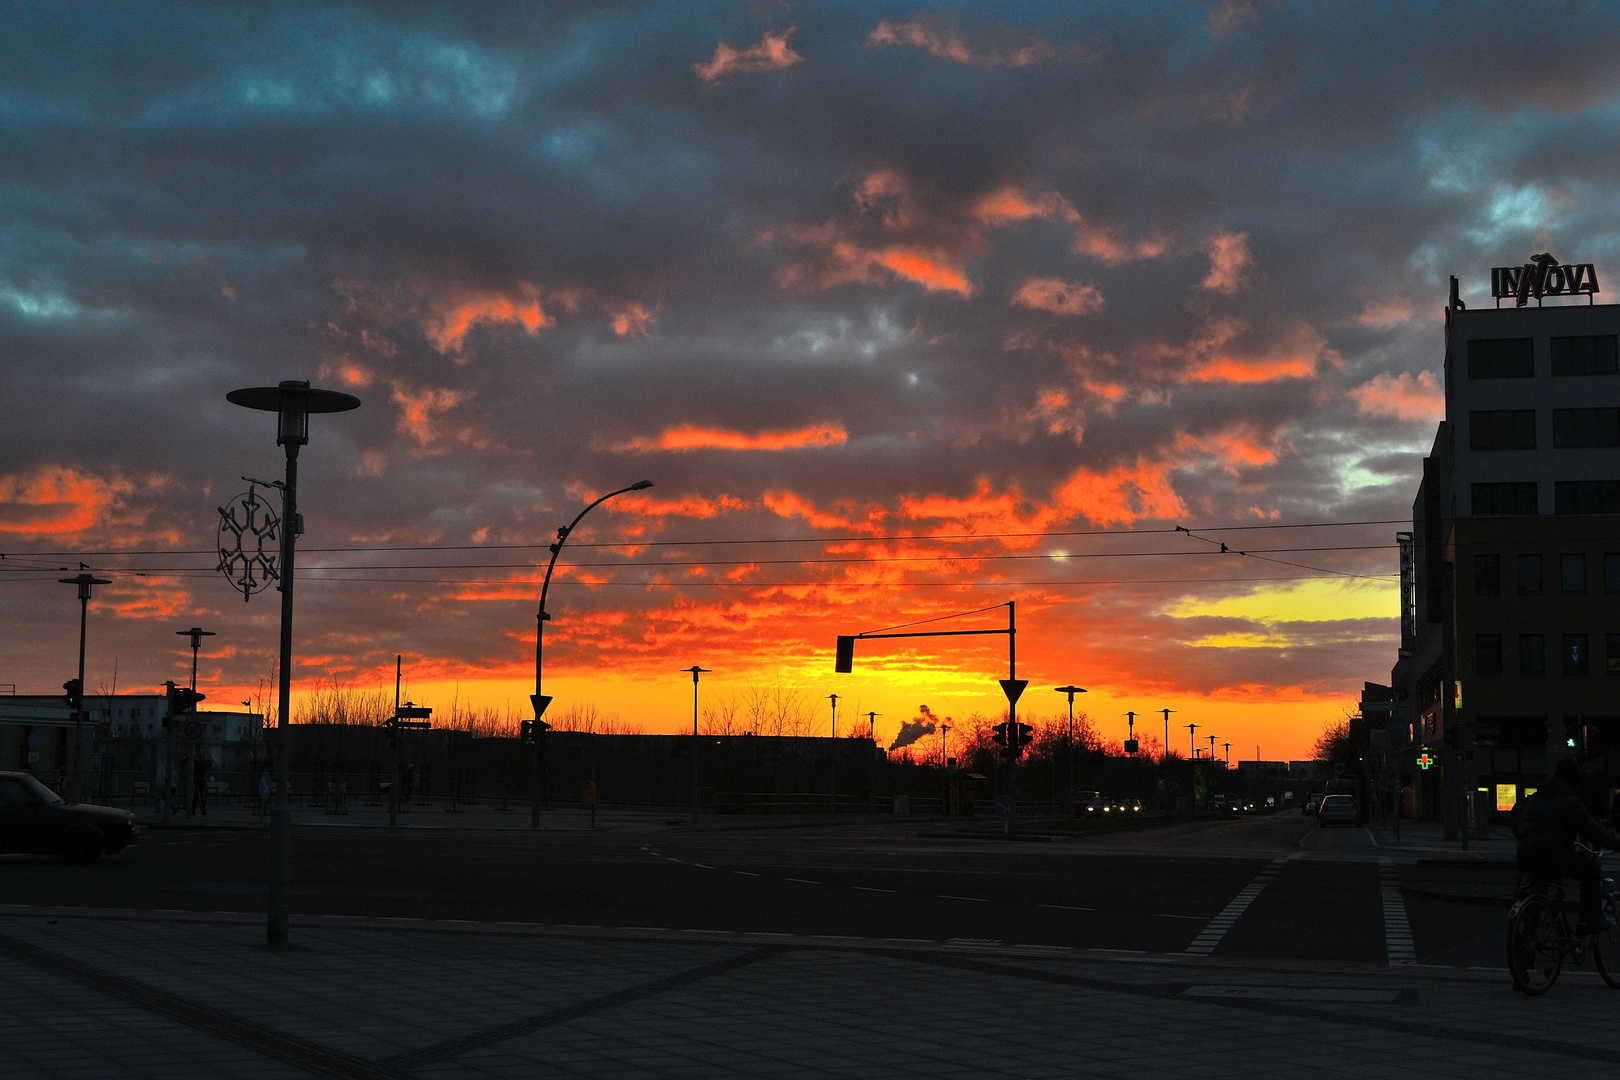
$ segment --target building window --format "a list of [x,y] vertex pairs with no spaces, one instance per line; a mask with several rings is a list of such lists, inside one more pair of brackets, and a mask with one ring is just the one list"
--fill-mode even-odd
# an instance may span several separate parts
[[1533,341],[1529,338],[1512,338],[1508,339],[1478,339],[1469,341],[1467,352],[1468,375],[1469,379],[1529,378],[1534,376]]
[[1545,676],[1545,637],[1541,634],[1520,634],[1519,639],[1519,675],[1524,676]]
[[1538,554],[1522,554],[1517,557],[1518,594],[1522,596],[1530,596],[1541,595],[1543,591],[1542,556]]
[[1617,372],[1617,339],[1615,335],[1588,335],[1551,338],[1551,373],[1555,376],[1611,375]]
[[1566,553],[1561,556],[1561,592],[1565,595],[1583,595],[1586,591],[1586,561],[1583,553]]
[[1606,671],[1611,676],[1620,676],[1620,633],[1608,633],[1606,637]]
[[1476,676],[1498,676],[1502,674],[1501,634],[1478,634],[1476,638]]
[[1560,515],[1575,514],[1607,514],[1620,513],[1620,481],[1556,481],[1555,486],[1555,513]]
[[1553,444],[1555,448],[1620,447],[1620,408],[1553,409]]
[[1611,595],[1620,594],[1620,553],[1605,553],[1604,560],[1605,592]]
[[1567,676],[1584,676],[1589,674],[1588,634],[1564,634],[1562,651],[1563,673]]
[[1476,596],[1500,596],[1500,555],[1476,555],[1474,559],[1474,591]]
[[1535,411],[1531,409],[1519,410],[1470,411],[1470,449],[1476,451],[1531,449],[1536,447]]
[[1476,483],[1471,485],[1471,515],[1476,517],[1493,516],[1534,516],[1537,512],[1537,484],[1533,482],[1500,482],[1496,483]]

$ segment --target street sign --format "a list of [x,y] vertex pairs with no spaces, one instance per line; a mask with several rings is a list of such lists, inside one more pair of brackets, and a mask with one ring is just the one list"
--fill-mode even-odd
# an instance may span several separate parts
[[539,720],[555,698],[550,695],[530,695],[530,699],[535,713],[535,719]]
[[1010,679],[998,680],[1010,704],[1015,704],[1028,684],[1029,680]]
[[185,737],[189,740],[196,741],[202,738],[204,731],[202,723],[195,719],[190,719],[185,722],[182,730]]
[[431,707],[418,707],[409,703],[399,708],[396,715],[402,720],[409,719],[426,719],[431,717],[433,711]]
[[426,720],[410,720],[402,719],[398,721],[397,726],[402,729],[426,730],[432,727],[431,722]]
[[995,816],[998,820],[1007,821],[1015,817],[1016,813],[1016,805],[1012,796],[1004,794],[997,798],[994,807]]

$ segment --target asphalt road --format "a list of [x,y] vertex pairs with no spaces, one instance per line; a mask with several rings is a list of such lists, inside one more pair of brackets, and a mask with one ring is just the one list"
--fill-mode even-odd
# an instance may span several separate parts
[[[303,913],[912,939],[973,940],[1148,952],[1182,952],[1193,946],[1216,956],[1388,963],[1391,956],[1377,848],[1365,829],[1322,830],[1296,814],[1188,823],[1057,843],[1027,843],[920,836],[916,822],[703,831],[608,832],[409,830],[301,827],[294,830],[293,909]],[[263,911],[267,837],[262,831],[150,831],[136,848],[89,867],[24,857],[0,857],[0,903],[153,909]],[[1500,967],[1502,909],[1403,895],[1418,963]]]

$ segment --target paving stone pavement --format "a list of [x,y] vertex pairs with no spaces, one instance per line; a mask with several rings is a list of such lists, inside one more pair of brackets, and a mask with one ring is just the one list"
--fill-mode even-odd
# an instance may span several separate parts
[[1128,1077],[1492,1077],[1546,1071],[1576,1078],[1620,1074],[1620,1044],[1611,1021],[1620,998],[1588,972],[1568,972],[1550,996],[1534,1000],[1510,992],[1504,972],[1292,963],[953,943],[295,916],[292,949],[266,950],[260,919],[239,915],[13,908],[0,915],[0,1077],[11,1078],[166,1077],[458,1078],[463,1077],[1067,1077],[1111,1080]]

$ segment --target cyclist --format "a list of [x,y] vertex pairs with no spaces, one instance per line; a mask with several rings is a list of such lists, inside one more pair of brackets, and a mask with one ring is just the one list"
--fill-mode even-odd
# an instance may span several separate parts
[[1520,873],[1550,879],[1573,877],[1580,883],[1578,935],[1582,936],[1599,930],[1602,870],[1595,855],[1574,845],[1578,837],[1609,850],[1620,850],[1620,836],[1595,820],[1578,796],[1579,770],[1573,758],[1562,758],[1537,792],[1522,801],[1516,814],[1517,862]]

